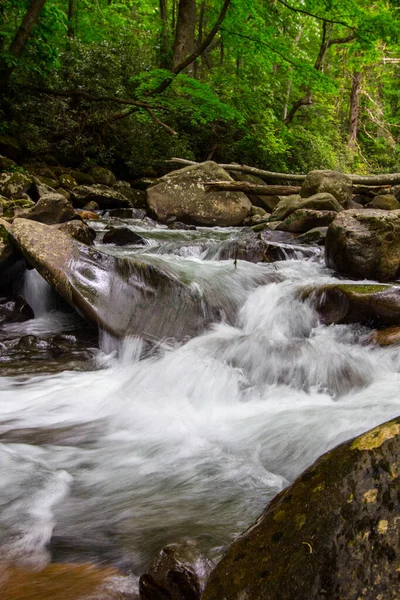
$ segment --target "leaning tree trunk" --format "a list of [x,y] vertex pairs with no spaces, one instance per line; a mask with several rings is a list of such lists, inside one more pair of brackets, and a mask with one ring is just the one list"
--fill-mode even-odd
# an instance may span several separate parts
[[[22,22],[9,49],[9,53],[19,59],[22,55],[27,42],[38,19],[46,1],[47,0],[32,0],[26,12]],[[5,68],[1,74],[0,79],[3,84],[7,84],[15,66]]]
[[357,142],[358,127],[359,121],[359,109],[361,89],[362,78],[363,76],[361,72],[354,72],[352,79],[352,86],[350,100],[350,112],[348,134],[349,132],[348,146],[350,150],[354,150]]
[[172,66],[172,71],[189,55],[190,55],[194,52],[195,42],[196,14],[196,0],[179,0],[178,13],[173,53]]

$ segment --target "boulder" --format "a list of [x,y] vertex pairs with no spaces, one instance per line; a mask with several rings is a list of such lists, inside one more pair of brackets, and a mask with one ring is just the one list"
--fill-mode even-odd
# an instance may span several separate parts
[[363,209],[362,211],[354,210],[349,210],[338,213],[335,219],[328,229],[325,248],[325,257],[327,266],[352,278],[365,278],[380,281],[388,281],[395,280],[398,274],[400,258],[400,210],[386,211],[374,209]]
[[60,194],[55,193],[53,194],[47,194],[41,197],[34,207],[26,211],[20,215],[23,218],[41,222],[49,225],[69,221],[75,217],[75,212],[71,204]]
[[23,174],[18,172],[12,173],[4,173],[0,174],[0,194],[10,199],[16,199],[20,198],[22,193],[26,193],[30,189],[32,182],[31,178]]
[[121,193],[109,187],[99,184],[95,184],[90,186],[82,185],[75,188],[71,191],[72,200],[74,205],[81,208],[85,206],[89,202],[93,201],[97,203],[100,208],[107,208],[130,207],[131,205],[130,201]]
[[137,208],[147,208],[147,202],[146,193],[141,190],[131,188],[130,183],[123,181],[117,181],[113,188],[127,198],[130,202],[132,207]]
[[175,274],[138,260],[115,257],[82,244],[63,232],[47,225],[27,219],[14,219],[11,232],[14,243],[24,256],[70,305],[77,309],[79,313],[114,336],[138,335],[155,340],[171,337],[181,339],[198,334],[203,331],[207,324],[219,318],[222,307],[206,302],[196,288],[181,282]]
[[7,157],[0,155],[0,171],[6,171],[15,169],[17,167],[17,163],[13,160]]
[[400,210],[400,203],[393,194],[385,194],[383,195],[378,195],[371,201],[365,206],[368,208],[373,208],[385,210]]
[[281,200],[271,215],[271,221],[282,221],[285,219],[296,210],[305,209],[340,212],[343,208],[331,193],[323,192],[314,195],[307,198],[303,198],[298,195],[294,195],[288,196]]
[[400,287],[374,284],[354,284],[338,283],[334,284],[308,287],[299,293],[301,299],[310,301],[317,311],[325,324],[357,322],[375,326],[400,325]]
[[400,523],[399,492],[400,417],[342,444],[325,454],[301,475],[285,490],[276,496],[255,523],[235,542],[231,545],[211,575],[201,600],[378,600],[399,599],[399,579],[400,557],[399,532]]
[[80,171],[74,170],[70,170],[70,174],[76,181],[78,185],[83,185],[90,186],[94,184],[95,182],[92,176],[86,173]]
[[322,192],[328,192],[334,196],[341,206],[346,207],[348,202],[352,199],[352,182],[350,178],[344,174],[335,171],[325,170],[315,170],[308,173],[302,185],[300,193],[301,197],[306,198]]
[[180,544],[170,544],[161,551],[146,573],[140,577],[139,584],[140,600],[199,600],[207,578],[213,567],[212,563],[201,554],[195,542],[188,541]]
[[369,338],[371,342],[382,347],[398,345],[400,344],[400,326],[394,326],[384,329],[375,331],[371,333]]
[[65,173],[61,175],[59,177],[59,184],[63,189],[67,190],[71,190],[79,185],[77,181],[71,174]]
[[321,210],[315,210],[304,208],[298,209],[293,212],[282,222],[278,221],[279,225],[276,228],[282,231],[287,231],[295,233],[303,233],[317,227],[323,227],[329,225],[335,218],[338,213],[333,211]]
[[21,157],[22,153],[21,147],[16,139],[11,136],[5,135],[0,135],[0,154],[15,161],[16,160]]
[[116,182],[116,178],[114,174],[109,169],[102,167],[94,166],[89,170],[89,174],[93,179],[95,183],[100,184],[107,186],[113,186]]
[[73,238],[82,243],[88,245],[93,245],[93,242],[97,234],[85,223],[79,220],[73,220],[54,225],[52,226],[69,235]]
[[241,224],[251,211],[251,204],[246,195],[240,192],[207,192],[202,182],[215,180],[224,181],[233,181],[227,172],[214,162],[210,161],[197,165],[189,166],[170,173],[161,178],[158,184],[147,189],[147,200],[150,209],[162,223],[173,217],[183,222],[202,225],[215,226],[233,226]]
[[12,218],[18,214],[22,213],[26,210],[34,207],[36,205],[32,200],[23,198],[14,200],[10,200],[0,197],[0,210],[5,218]]
[[307,232],[296,237],[296,244],[315,245],[324,245],[327,233],[328,227],[317,227],[312,229]]
[[112,228],[103,235],[102,243],[107,244],[115,244],[119,246],[127,245],[129,244],[142,245],[146,243],[143,237],[127,227],[121,227],[117,228]]

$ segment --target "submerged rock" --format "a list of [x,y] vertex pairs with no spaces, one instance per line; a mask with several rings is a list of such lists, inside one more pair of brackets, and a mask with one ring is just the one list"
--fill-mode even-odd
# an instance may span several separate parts
[[328,192],[334,196],[341,206],[346,207],[348,202],[352,199],[352,182],[350,178],[344,174],[335,171],[325,170],[315,170],[308,173],[302,185],[300,193],[301,197],[306,198],[322,192]]
[[146,244],[144,238],[129,228],[127,227],[121,227],[117,228],[112,228],[103,235],[102,243],[107,244],[115,244],[121,246],[131,244]]
[[337,447],[324,455],[273,500],[255,523],[235,542],[231,545],[211,575],[201,600],[339,600],[350,599],[381,600],[397,599],[399,590],[400,547],[398,542],[400,517],[399,502],[400,481],[398,463],[400,448],[400,418],[397,418]]
[[384,282],[394,280],[398,276],[400,260],[400,210],[385,211],[374,209],[363,209],[362,211],[354,210],[349,210],[339,213],[328,229],[325,250],[325,255],[327,266],[352,278],[371,279]]
[[245,194],[238,192],[208,192],[203,184],[207,181],[233,181],[227,172],[214,162],[210,161],[187,167],[170,173],[161,178],[157,184],[147,190],[147,201],[151,210],[161,222],[166,222],[172,217],[184,222],[202,225],[217,226],[233,226],[241,224],[251,211],[251,203]]
[[219,308],[207,305],[198,289],[180,282],[176,275],[140,261],[116,258],[80,243],[59,230],[37,222],[24,219],[15,219],[11,231],[12,238],[25,257],[68,303],[80,313],[116,337],[124,337],[129,334],[158,339],[170,336],[180,339],[198,334],[209,322],[219,317]]
[[369,339],[373,343],[383,347],[389,346],[400,345],[400,326],[395,326],[372,332]]
[[213,564],[201,554],[195,542],[188,541],[180,544],[170,544],[161,551],[147,572],[139,578],[140,600],[199,600],[208,576],[212,570]]
[[300,292],[300,296],[303,300],[307,299],[313,304],[325,324],[358,322],[367,324],[384,325],[400,324],[400,287],[395,287],[388,285],[366,284],[344,284],[339,283],[315,287],[310,287]]

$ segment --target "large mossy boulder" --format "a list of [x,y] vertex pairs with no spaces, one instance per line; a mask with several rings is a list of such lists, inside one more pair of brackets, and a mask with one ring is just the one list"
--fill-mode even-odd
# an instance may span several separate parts
[[367,284],[354,284],[339,283],[319,286],[311,286],[299,292],[299,298],[311,302],[325,324],[342,323],[352,323],[356,322],[371,325],[381,326],[392,325],[400,325],[400,287],[387,285]]
[[395,280],[398,275],[400,262],[400,210],[387,211],[368,209],[360,211],[352,209],[340,212],[328,229],[325,248],[325,256],[327,266],[352,278],[371,279],[383,282]]
[[20,217],[40,222],[49,225],[69,221],[75,217],[75,211],[71,203],[63,196],[57,193],[43,195],[35,206],[24,212]]
[[114,336],[141,335],[154,341],[170,337],[180,339],[200,333],[209,322],[218,318],[220,309],[205,303],[202,294],[188,284],[183,283],[173,274],[141,261],[124,258],[117,258],[80,243],[59,229],[34,221],[23,219],[15,219],[10,232],[14,243],[25,257],[68,303],[84,316]]
[[118,191],[101,184],[95,184],[90,186],[82,185],[77,187],[70,191],[74,206],[82,208],[89,202],[96,202],[100,208],[110,208],[131,207],[131,201]]
[[398,600],[400,571],[400,508],[399,495],[400,417],[337,447],[324,455],[273,500],[259,518],[227,551],[209,579],[201,600]]
[[302,185],[300,193],[301,197],[306,198],[322,192],[326,192],[331,194],[334,196],[341,206],[346,207],[348,202],[352,199],[352,182],[350,178],[344,174],[335,171],[325,170],[315,170],[308,173]]
[[285,219],[296,210],[301,209],[305,209],[340,212],[343,208],[332,194],[326,192],[322,192],[314,195],[308,198],[303,198],[299,195],[293,195],[283,198],[278,204],[270,217],[271,221],[282,221]]
[[335,211],[327,210],[315,210],[308,208],[300,208],[293,212],[281,222],[279,221],[275,221],[280,224],[276,228],[281,231],[286,231],[294,233],[304,233],[317,227],[323,227],[329,225],[335,218],[337,214]]
[[0,174],[0,195],[4,196],[10,199],[16,199],[21,198],[22,194],[26,193],[30,188],[32,184],[32,178],[23,174],[18,172],[12,173],[4,173]]
[[159,221],[164,222],[174,218],[185,223],[212,226],[231,226],[240,225],[249,214],[251,209],[251,202],[243,192],[208,192],[203,184],[208,181],[233,181],[229,174],[215,162],[209,161],[201,164],[186,167],[170,173],[161,178],[157,184],[147,190],[147,199],[150,210],[154,213]]
[[112,171],[106,168],[98,166],[94,166],[89,170],[89,174],[93,179],[96,184],[101,184],[107,186],[113,186],[117,181],[115,176]]

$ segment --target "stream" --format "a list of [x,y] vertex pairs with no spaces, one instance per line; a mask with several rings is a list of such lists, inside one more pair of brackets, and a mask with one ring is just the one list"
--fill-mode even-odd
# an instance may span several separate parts
[[[144,237],[146,245],[117,247],[96,242],[99,250],[116,256],[137,257],[164,270],[197,289],[204,302],[218,306],[218,319],[199,336],[181,341],[133,337],[117,340],[91,327],[58,300],[36,270],[26,270],[22,293],[34,311],[34,320],[0,326],[0,553],[23,564],[40,566],[49,561],[106,561],[140,576],[165,544],[193,538],[212,559],[256,518],[272,498],[326,450],[347,439],[400,414],[400,349],[368,346],[368,330],[360,325],[322,325],[312,306],[297,299],[298,292],[307,285],[336,282],[333,273],[324,266],[323,251],[318,248],[291,249],[281,244],[282,260],[267,264],[235,260],[235,242],[248,233],[239,229],[172,230],[145,220],[108,217],[93,223],[99,238],[107,225],[126,225]],[[168,313],[168,306],[157,308],[160,324]]]

